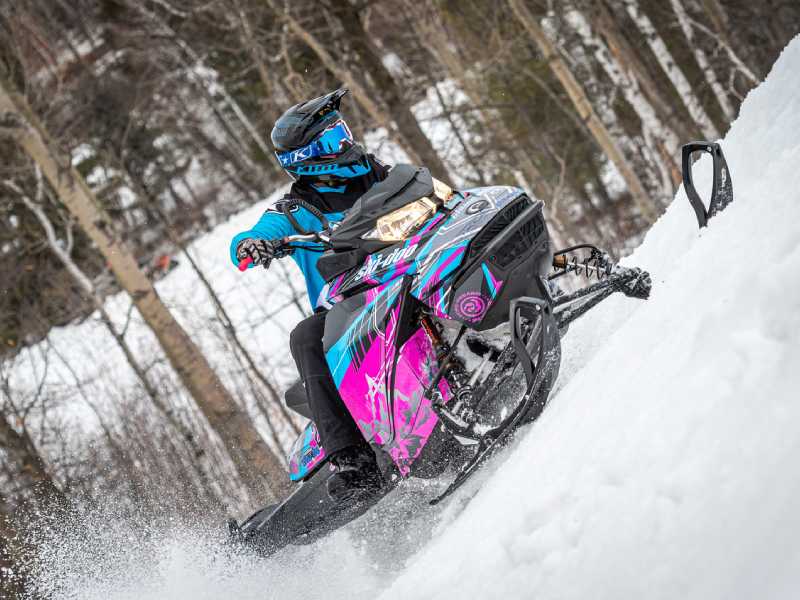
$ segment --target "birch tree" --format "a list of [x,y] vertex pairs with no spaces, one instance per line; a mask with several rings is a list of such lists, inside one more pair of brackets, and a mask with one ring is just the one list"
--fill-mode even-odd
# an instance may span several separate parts
[[663,39],[655,28],[647,14],[642,10],[637,0],[623,0],[627,12],[647,41],[649,47],[653,53],[663,71],[675,88],[681,101],[684,105],[704,136],[710,140],[715,140],[719,138],[719,133],[680,67],[672,55]]
[[[625,71],[617,59],[609,52],[607,47],[593,30],[581,11],[571,6],[566,12],[565,19],[578,34],[587,48],[591,49],[595,58],[614,85],[621,90],[626,100],[636,113],[641,123],[643,137],[646,143],[645,152],[650,155],[651,162],[660,173],[662,188],[665,192],[672,191],[679,175],[677,159],[679,144],[678,136],[662,122],[655,109],[640,89],[638,80],[633,73]],[[652,152],[653,148],[662,150],[655,157]]]
[[48,470],[46,463],[36,446],[27,429],[23,427],[19,432],[7,419],[15,417],[13,410],[8,409],[10,398],[6,380],[3,385],[4,402],[0,407],[0,447],[13,466],[16,478],[27,487],[37,502],[51,505],[66,507],[68,503],[65,495]]
[[[365,31],[358,15],[358,9],[352,6],[348,0],[338,0],[330,5],[329,12],[341,25],[347,33],[347,40],[343,40],[362,63],[363,73],[357,73],[347,61],[334,58],[331,52],[315,33],[303,26],[287,5],[281,8],[275,0],[266,0],[269,7],[283,21],[293,34],[311,49],[330,72],[347,85],[356,100],[365,110],[379,127],[383,127],[401,146],[412,162],[428,167],[434,176],[444,179],[449,179],[448,170],[402,97],[399,88],[381,60],[379,53]],[[374,85],[368,88],[363,82],[364,73],[374,80]]]
[[[92,281],[80,268],[71,256],[72,242],[71,225],[67,226],[66,243],[62,243],[58,238],[53,224],[42,206],[41,201],[44,193],[40,170],[37,166],[37,198],[33,199],[12,181],[6,181],[5,185],[15,191],[25,205],[36,217],[43,229],[48,247],[62,264],[97,310],[104,325],[121,350],[126,361],[137,378],[150,401],[160,414],[183,439],[194,457],[201,457],[205,452],[198,444],[192,431],[177,416],[171,406],[162,399],[158,391],[147,375],[147,371],[135,354],[122,333],[116,327]],[[194,470],[205,484],[209,484],[206,474],[199,465],[195,465]]]
[[651,222],[656,219],[657,213],[654,203],[649,199],[641,181],[628,162],[620,148],[596,113],[586,93],[573,74],[523,0],[509,0],[512,11],[539,48],[543,57],[567,93],[580,117],[585,123],[595,140],[623,177],[644,220]]
[[17,143],[39,167],[65,207],[75,216],[76,220],[106,259],[120,286],[130,294],[138,310],[155,335],[174,369],[227,449],[248,492],[257,494],[267,487],[277,498],[288,489],[288,483],[282,472],[280,459],[271,451],[250,420],[238,407],[198,348],[162,302],[151,283],[140,269],[134,257],[116,233],[112,222],[98,207],[98,201],[82,177],[56,147],[33,113],[24,98],[7,87],[7,82],[0,80],[0,112],[6,122],[13,122],[10,132]]
[[706,80],[714,93],[715,97],[729,123],[735,118],[735,112],[726,92],[717,77],[714,69],[708,57],[700,44],[695,40],[693,28],[688,14],[682,0],[671,0],[672,7],[677,17],[679,25]]

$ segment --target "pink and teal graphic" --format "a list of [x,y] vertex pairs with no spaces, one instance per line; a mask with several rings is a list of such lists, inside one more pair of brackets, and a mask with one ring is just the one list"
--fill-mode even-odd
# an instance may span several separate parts
[[321,465],[326,457],[326,453],[320,442],[319,435],[316,427],[313,422],[309,422],[306,426],[304,430],[295,442],[289,455],[289,472],[291,481],[298,481],[304,479],[315,471],[319,465]]
[[[504,284],[486,263],[475,262],[475,256],[470,256],[470,241],[502,208],[521,194],[517,188],[492,188],[475,199],[469,194],[462,194],[463,202],[452,204],[432,217],[413,237],[369,256],[362,265],[338,277],[331,282],[328,300],[334,304],[326,320],[324,345],[329,368],[343,400],[366,440],[389,454],[401,475],[407,476],[438,422],[430,400],[423,395],[439,368],[436,349],[429,335],[417,318],[422,306],[433,317],[460,321],[470,325],[481,321],[500,294]],[[442,377],[437,389],[446,403],[452,395],[446,380]],[[470,265],[465,276],[460,273],[465,265]]]
[[494,300],[498,295],[503,284],[503,281],[497,280],[493,274],[491,270],[485,262],[481,264],[482,271],[486,280],[492,300]]

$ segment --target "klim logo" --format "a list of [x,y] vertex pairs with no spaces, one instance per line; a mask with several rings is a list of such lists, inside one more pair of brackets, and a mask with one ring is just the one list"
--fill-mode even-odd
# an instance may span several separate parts
[[406,260],[412,256],[418,248],[418,243],[405,248],[397,248],[386,255],[378,255],[370,257],[361,269],[356,273],[355,280],[360,280],[371,275],[377,271],[385,269],[390,266]]

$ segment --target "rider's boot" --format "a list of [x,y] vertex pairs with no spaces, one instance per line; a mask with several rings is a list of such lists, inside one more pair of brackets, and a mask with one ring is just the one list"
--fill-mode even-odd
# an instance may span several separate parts
[[327,492],[332,499],[338,502],[346,501],[352,498],[370,496],[378,492],[382,487],[384,482],[376,461],[374,453],[369,446],[363,445],[346,447],[333,455],[330,460],[336,471],[327,479]]

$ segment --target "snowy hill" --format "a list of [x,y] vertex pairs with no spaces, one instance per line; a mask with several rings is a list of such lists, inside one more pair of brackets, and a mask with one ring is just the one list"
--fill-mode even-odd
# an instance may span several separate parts
[[683,190],[629,261],[652,272],[655,290],[647,304],[616,298],[574,327],[565,340],[568,366],[560,379],[565,384],[542,416],[455,522],[414,559],[385,598],[643,598],[795,598],[800,581],[800,468],[800,162],[800,37],[786,48],[765,82],[749,95],[723,144],[734,183],[734,203],[700,233]]
[[[800,133],[800,37],[785,49],[766,81],[750,94],[722,144],[732,174],[735,202],[700,232],[683,190],[628,262],[651,271],[654,283],[652,298],[646,303],[615,297],[573,326],[564,342],[564,362],[557,390],[543,416],[480,476],[437,513],[424,506],[432,492],[415,483],[380,515],[309,547],[289,549],[270,561],[229,554],[207,533],[119,523],[107,530],[94,524],[59,542],[44,559],[40,586],[60,597],[103,598],[278,598],[301,597],[464,598],[791,598],[800,584],[800,468]],[[708,179],[702,163],[696,167],[698,188],[711,186]],[[404,532],[394,541],[386,533]]]

